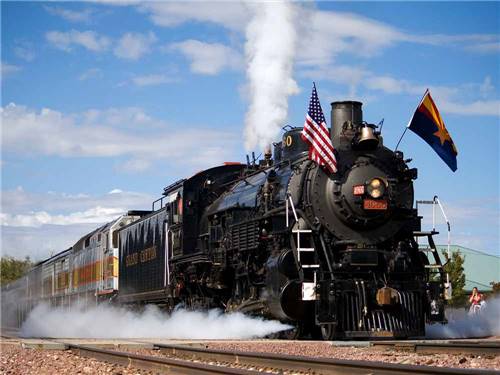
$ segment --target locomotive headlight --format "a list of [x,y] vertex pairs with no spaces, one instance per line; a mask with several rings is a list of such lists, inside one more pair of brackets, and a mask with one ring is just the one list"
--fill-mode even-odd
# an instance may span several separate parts
[[367,193],[373,198],[379,198],[383,196],[385,192],[385,183],[379,178],[375,178],[371,180],[367,186]]

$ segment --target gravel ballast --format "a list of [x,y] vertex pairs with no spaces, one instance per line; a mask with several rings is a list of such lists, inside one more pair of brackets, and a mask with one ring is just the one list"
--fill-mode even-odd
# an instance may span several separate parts
[[151,372],[105,363],[89,358],[80,357],[69,351],[52,350],[24,349],[18,344],[0,344],[0,374],[3,375],[43,375],[66,374],[81,374],[100,375],[104,374],[119,375],[138,375],[151,374]]
[[[232,351],[242,351],[294,355],[336,359],[377,361],[413,365],[421,365],[470,369],[491,369],[500,370],[500,356],[489,355],[483,356],[476,355],[444,354],[419,354],[410,352],[373,350],[369,348],[349,347],[337,347],[325,342],[307,342],[303,341],[291,342],[270,341],[240,342],[236,341],[216,342],[211,341],[201,345],[210,349]],[[123,375],[136,374],[140,375],[152,373],[150,372],[133,368],[114,365],[88,358],[81,357],[69,351],[28,349],[24,349],[17,343],[2,343],[0,347],[0,375],[7,374],[104,374]],[[119,351],[126,351],[144,355],[165,357],[166,355],[157,350],[143,349],[130,349],[120,348]]]

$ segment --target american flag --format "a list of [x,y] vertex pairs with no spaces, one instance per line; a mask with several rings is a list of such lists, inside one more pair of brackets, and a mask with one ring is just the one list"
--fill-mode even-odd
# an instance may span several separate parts
[[311,98],[309,103],[309,107],[303,129],[301,135],[303,140],[309,144],[309,159],[313,160],[321,166],[325,166],[331,173],[337,172],[337,164],[332,143],[330,137],[323,112],[318,97],[315,84],[313,84],[313,88]]

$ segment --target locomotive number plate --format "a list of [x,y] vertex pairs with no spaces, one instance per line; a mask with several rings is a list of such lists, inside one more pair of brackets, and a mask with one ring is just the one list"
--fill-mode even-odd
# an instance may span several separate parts
[[387,210],[388,206],[388,202],[385,200],[379,200],[365,199],[363,202],[363,208],[366,210]]

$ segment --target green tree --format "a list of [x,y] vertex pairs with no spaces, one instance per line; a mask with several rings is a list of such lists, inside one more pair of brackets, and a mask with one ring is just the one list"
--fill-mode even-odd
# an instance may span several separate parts
[[450,281],[452,284],[452,298],[449,302],[450,305],[455,307],[464,306],[467,301],[467,297],[464,290],[465,284],[465,277],[463,265],[464,263],[464,258],[459,251],[451,251],[451,259],[448,258],[448,254],[445,252],[443,252],[445,259],[446,263],[443,270],[449,274]]
[[1,258],[0,263],[0,285],[4,285],[17,279],[21,277],[31,268],[33,264],[28,256],[23,260],[16,259],[10,256],[6,256]]
[[492,293],[493,295],[500,294],[500,282],[491,281],[490,284],[492,287]]

